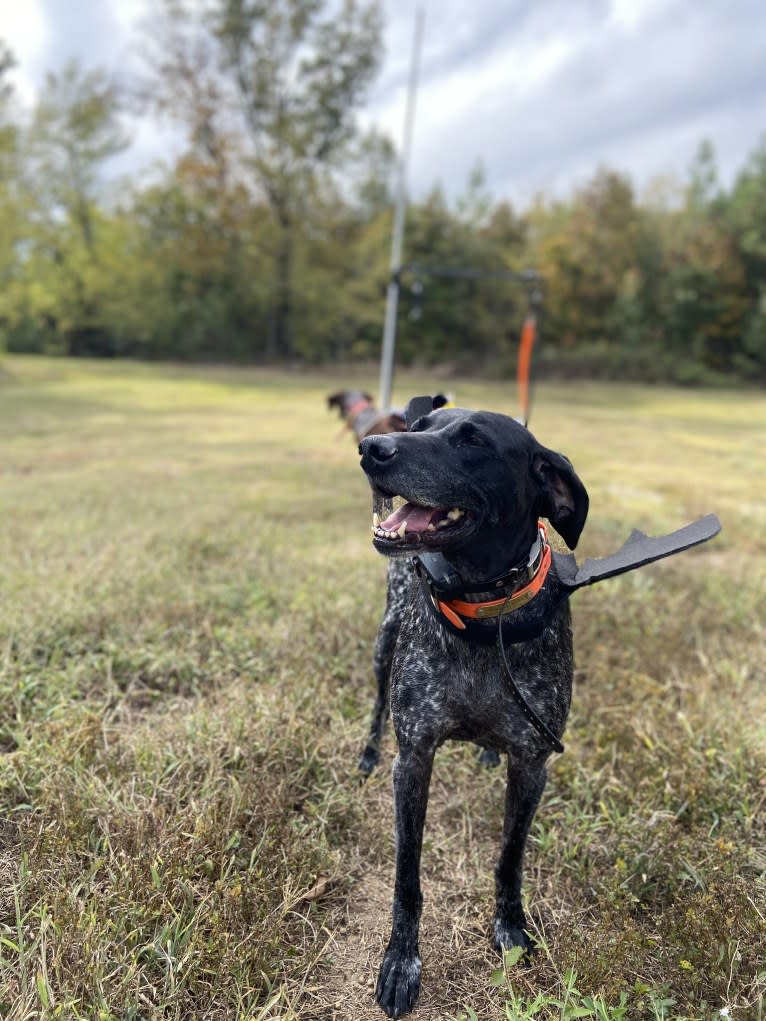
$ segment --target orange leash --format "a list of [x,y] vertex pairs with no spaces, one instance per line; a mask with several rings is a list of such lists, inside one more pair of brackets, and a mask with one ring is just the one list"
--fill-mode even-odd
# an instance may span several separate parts
[[525,320],[521,331],[519,352],[517,364],[517,382],[522,416],[524,425],[528,425],[530,410],[530,389],[532,354],[536,337],[536,318],[531,314]]

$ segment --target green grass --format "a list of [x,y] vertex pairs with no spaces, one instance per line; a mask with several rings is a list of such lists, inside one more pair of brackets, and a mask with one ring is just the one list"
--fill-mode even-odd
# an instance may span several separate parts
[[[325,410],[325,394],[343,384],[374,386],[372,373],[332,377],[215,369],[6,358],[0,365],[0,1016],[10,1019],[369,1019],[381,1017],[370,992],[387,933],[393,850],[389,776],[394,740],[388,736],[382,768],[362,787],[354,774],[372,697],[370,651],[383,602],[384,566],[369,544],[370,499],[349,436]],[[478,770],[472,748],[449,746],[437,758],[424,854],[423,989],[416,1017],[659,1019],[763,1018],[766,992],[766,686],[764,682],[766,403],[758,393],[558,385],[539,388],[532,421],[539,440],[570,455],[591,494],[591,514],[578,557],[614,550],[634,525],[656,535],[713,509],[724,522],[723,536],[700,550],[579,594],[573,602],[578,671],[565,755],[556,758],[528,851],[526,893],[538,951],[531,966],[498,963],[489,946],[493,864],[501,827],[503,777]],[[509,386],[474,382],[453,385],[462,404],[515,412]],[[399,399],[435,388],[439,380],[411,375],[398,379]]]

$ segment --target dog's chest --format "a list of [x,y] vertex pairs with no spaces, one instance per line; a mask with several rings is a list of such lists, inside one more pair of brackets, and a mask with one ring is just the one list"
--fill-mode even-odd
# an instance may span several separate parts
[[[397,736],[413,744],[438,744],[448,739],[467,740],[524,757],[545,742],[525,718],[513,694],[496,645],[483,646],[469,643],[446,632],[419,600],[406,613],[392,672],[391,711]],[[515,683],[528,702],[556,733],[563,731],[571,695],[572,653],[568,611],[566,607],[540,639],[507,648]]]

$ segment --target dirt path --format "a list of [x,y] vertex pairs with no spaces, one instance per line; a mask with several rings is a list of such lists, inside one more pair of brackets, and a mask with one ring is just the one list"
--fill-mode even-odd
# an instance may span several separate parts
[[[492,863],[497,850],[490,832],[474,833],[470,823],[470,814],[464,815],[464,793],[456,795],[453,785],[436,775],[432,787],[422,869],[424,904],[420,938],[423,966],[421,992],[412,1021],[442,1021],[457,1016],[468,1003],[483,1020],[501,1016],[490,976],[500,963],[489,942],[492,910]],[[374,999],[375,983],[389,933],[394,872],[393,849],[389,828],[393,825],[388,773],[391,765],[387,761],[380,766],[384,780],[368,787],[373,832],[368,835],[371,842],[380,840],[386,851],[384,860],[364,860],[364,849],[360,847],[360,861],[348,894],[328,930],[324,964],[300,1010],[301,1021],[380,1021],[384,1016]]]
[[[450,907],[456,896],[445,878],[424,881],[425,902],[420,941],[424,961],[421,992],[412,1021],[434,1021],[455,1017],[468,1002],[483,1019],[489,1017],[491,987],[488,979],[499,962],[492,952],[484,928],[484,920],[477,911],[474,917],[455,917]],[[314,1006],[301,1010],[301,1016],[324,1021],[380,1021],[384,1016],[374,1001],[374,988],[390,925],[390,905],[393,871],[373,876],[357,883],[346,905],[345,916],[332,935],[327,953],[335,959],[313,993]]]

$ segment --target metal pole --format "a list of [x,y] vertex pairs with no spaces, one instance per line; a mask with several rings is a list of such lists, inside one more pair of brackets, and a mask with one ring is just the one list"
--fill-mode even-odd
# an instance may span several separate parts
[[380,373],[380,409],[390,410],[399,290],[399,276],[401,265],[406,205],[406,176],[412,139],[424,18],[423,8],[419,7],[416,12],[416,19],[406,105],[402,155],[399,164],[390,267],[390,276],[387,290]]

